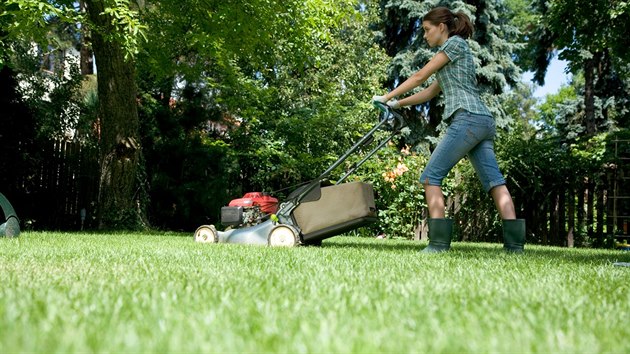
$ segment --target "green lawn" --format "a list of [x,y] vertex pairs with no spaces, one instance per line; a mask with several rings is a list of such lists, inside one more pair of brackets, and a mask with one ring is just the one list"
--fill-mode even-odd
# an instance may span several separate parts
[[524,256],[504,254],[499,244],[454,244],[452,252],[436,255],[420,255],[424,244],[402,240],[381,240],[351,237],[336,237],[326,240],[321,247],[282,248],[194,243],[191,235],[170,233],[140,234],[24,233],[17,239],[0,239],[0,353],[23,352],[284,352],[328,353],[369,352],[536,352],[571,353],[630,352],[630,268],[613,266],[613,262],[630,262],[630,252],[610,250],[566,249],[528,246]]

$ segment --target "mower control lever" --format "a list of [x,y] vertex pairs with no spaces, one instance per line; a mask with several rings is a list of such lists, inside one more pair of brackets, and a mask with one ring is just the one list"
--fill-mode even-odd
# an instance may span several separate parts
[[393,109],[385,103],[374,101],[373,103],[375,107],[376,107],[382,111],[381,115],[379,117],[381,122],[386,121],[385,127],[392,131],[397,132],[408,125],[403,116],[397,111]]

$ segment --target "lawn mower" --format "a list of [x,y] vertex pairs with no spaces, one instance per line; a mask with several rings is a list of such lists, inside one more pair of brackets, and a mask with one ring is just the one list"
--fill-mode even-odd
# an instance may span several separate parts
[[5,218],[3,223],[0,224],[0,237],[6,237],[10,238],[14,237],[18,237],[20,233],[19,221],[15,212],[11,204],[5,196],[0,192],[0,207],[3,212]]
[[[373,189],[371,184],[360,182],[342,183],[372,156],[408,125],[402,115],[385,104],[375,102],[375,106],[381,110],[377,124],[324,172],[317,178],[302,185],[289,194],[286,200],[278,206],[278,200],[266,194],[255,192],[246,194],[241,198],[232,201],[221,209],[221,224],[229,228],[225,231],[218,231],[214,225],[202,225],[194,232],[194,241],[205,243],[229,243],[277,246],[320,245],[324,239],[364,226],[377,220]],[[374,142],[374,134],[379,128],[392,132],[358,162],[354,164],[333,184],[327,179],[332,172],[354,153]]]

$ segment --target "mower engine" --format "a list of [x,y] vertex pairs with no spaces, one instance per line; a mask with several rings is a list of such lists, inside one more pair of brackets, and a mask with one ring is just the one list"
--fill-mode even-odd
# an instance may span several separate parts
[[221,223],[226,226],[245,227],[256,225],[267,219],[270,215],[277,212],[278,208],[278,199],[260,192],[250,192],[245,194],[242,198],[232,200],[227,207],[222,207],[221,212]]

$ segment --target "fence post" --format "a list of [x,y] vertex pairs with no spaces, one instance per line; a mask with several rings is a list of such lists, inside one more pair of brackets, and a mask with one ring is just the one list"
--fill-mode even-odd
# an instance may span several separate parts
[[596,235],[599,245],[603,246],[605,241],[603,232],[604,226],[604,215],[605,207],[604,196],[604,192],[606,187],[602,181],[598,184],[597,193],[597,213],[596,217],[597,223]]
[[567,191],[565,182],[560,187],[559,193],[558,204],[558,243],[563,246],[568,246],[566,234],[566,195]]
[[599,240],[595,238],[594,225],[595,188],[593,179],[590,175],[587,179],[587,233],[590,239],[595,239],[597,247],[602,245],[597,244]]
[[569,186],[567,193],[568,193],[567,198],[567,214],[568,218],[567,225],[568,232],[567,233],[567,247],[575,247],[575,193],[574,186]]

